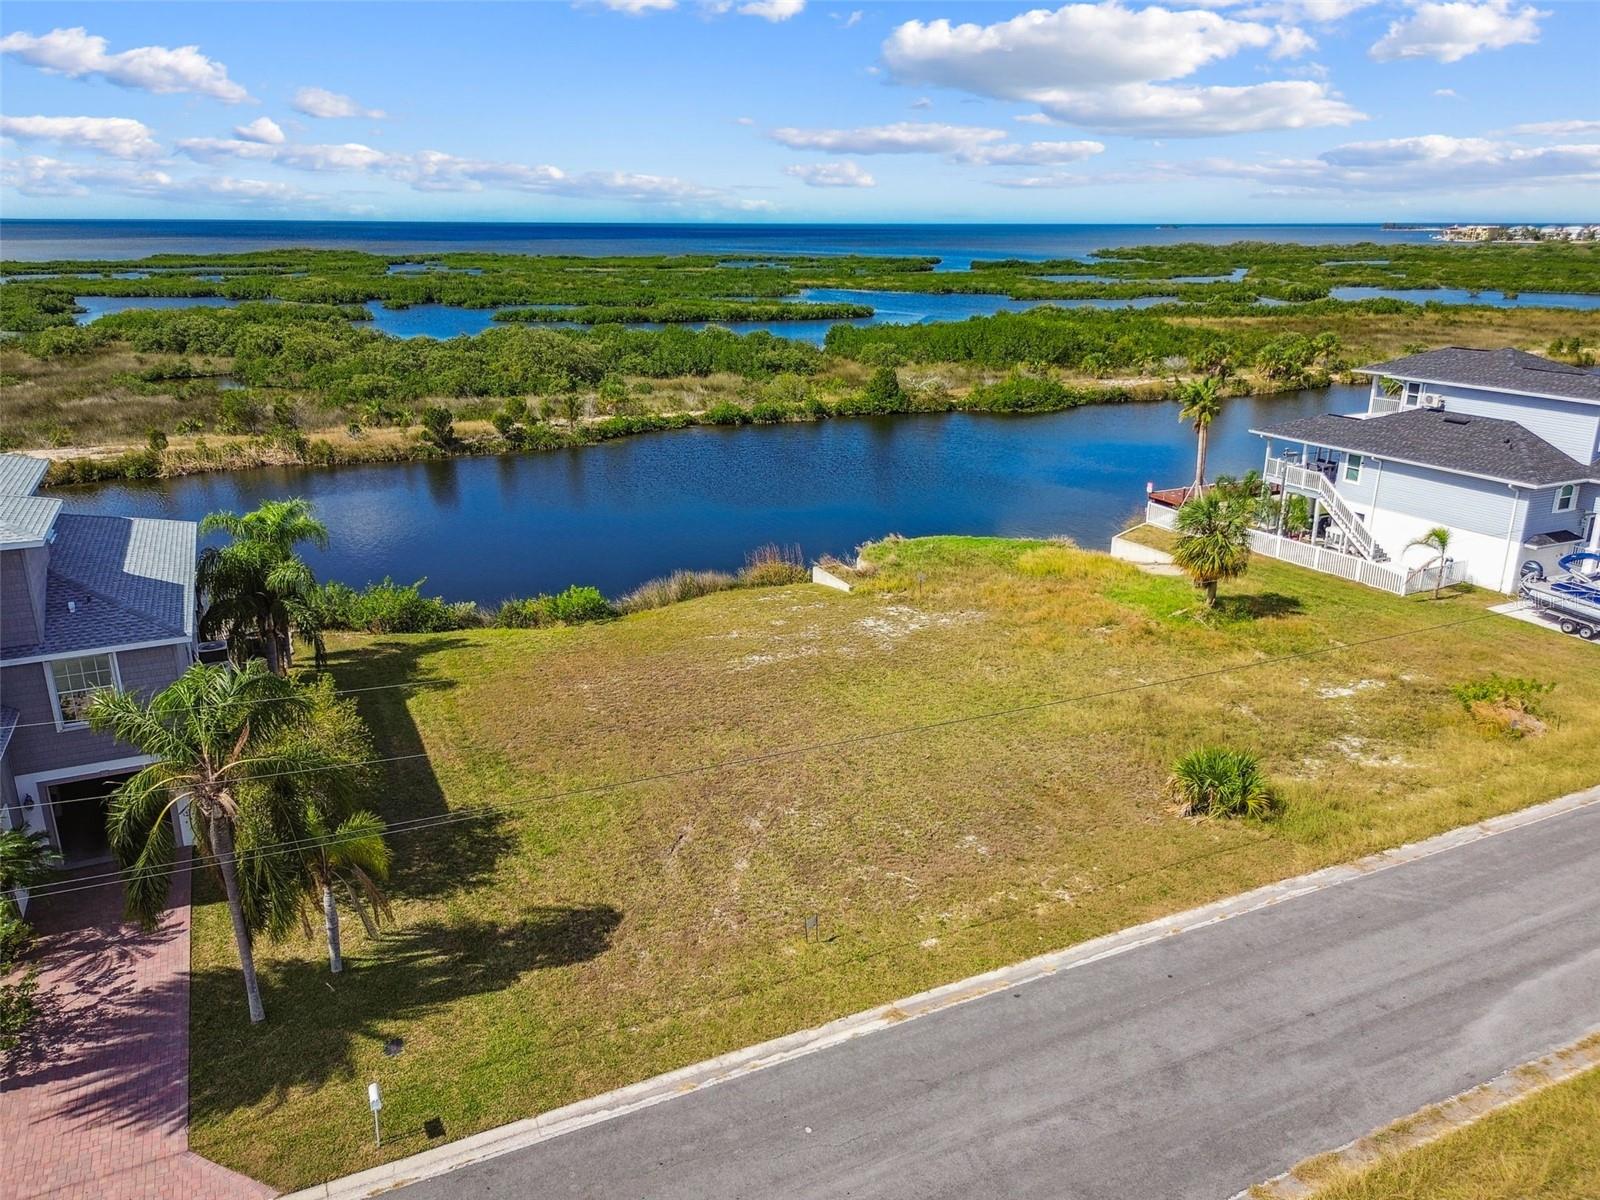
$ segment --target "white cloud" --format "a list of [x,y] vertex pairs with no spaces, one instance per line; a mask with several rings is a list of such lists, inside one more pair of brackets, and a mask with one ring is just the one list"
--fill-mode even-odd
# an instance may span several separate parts
[[1246,86],[1176,86],[1163,82],[1183,78],[1212,63],[1252,49],[1280,57],[1304,52],[1316,43],[1298,28],[1238,21],[1207,10],[1129,9],[1112,0],[1032,11],[990,26],[914,20],[898,25],[883,46],[884,61],[896,80],[949,87],[990,98],[1032,102],[1055,121],[1113,132],[1154,136],[1197,136],[1275,129],[1347,124],[1363,116],[1319,81],[1282,81]]
[[1280,191],[1301,192],[1327,189],[1370,192],[1407,192],[1532,186],[1554,180],[1600,182],[1600,143],[1532,147],[1484,138],[1461,138],[1445,135],[1421,136],[1345,144],[1313,158],[1246,161],[1214,158],[1165,168],[1166,172],[1205,177],[1228,177],[1252,180]]
[[1433,91],[1434,97],[1448,99],[1461,99],[1459,95],[1453,88],[1440,88]]
[[916,99],[910,105],[911,109],[922,110],[932,109],[933,103],[929,97],[923,96]]
[[814,129],[782,128],[772,131],[771,138],[793,149],[870,155],[881,154],[940,154],[955,162],[988,165],[1045,165],[1078,161],[1105,151],[1103,143],[1088,140],[1017,143],[1008,142],[1006,131],[993,128],[929,123],[902,122],[893,124],[852,129]]
[[1480,3],[1467,0],[1421,3],[1406,18],[1393,22],[1384,36],[1369,49],[1371,57],[1379,61],[1428,57],[1444,63],[1455,62],[1479,51],[1538,41],[1540,19],[1550,14],[1529,6],[1513,9],[1509,0],[1486,0]]
[[1280,25],[1274,29],[1274,40],[1269,54],[1273,59],[1293,58],[1298,57],[1317,48],[1317,41],[1302,29],[1293,25]]
[[823,188],[870,188],[876,186],[876,180],[854,162],[844,161],[833,163],[794,165],[785,168],[785,173],[802,180],[807,186]]
[[275,145],[282,144],[287,140],[281,127],[269,117],[262,116],[247,124],[236,126],[234,132],[236,137],[243,140]]
[[1105,148],[1101,142],[1086,140],[1020,143],[978,147],[959,157],[963,161],[992,165],[1048,165],[1081,161],[1103,152]]
[[235,159],[270,162],[300,170],[313,171],[364,171],[380,167],[400,157],[357,143],[333,144],[289,144],[240,139],[188,138],[176,142],[178,150],[196,161],[212,163]]
[[806,0],[750,0],[739,5],[737,11],[744,15],[755,16],[773,22],[784,22],[801,13],[805,7]]
[[430,192],[469,192],[497,189],[576,197],[596,197],[665,204],[700,202],[716,206],[749,209],[765,207],[762,203],[738,200],[724,190],[673,177],[618,171],[568,172],[556,166],[467,158],[435,150],[396,154],[357,143],[331,144],[270,144],[239,139],[195,138],[179,140],[177,150],[196,161],[212,164],[238,160],[267,163],[300,171],[370,174],[398,181],[416,190]]
[[[1288,21],[1303,21],[1321,24],[1331,24],[1355,12],[1383,2],[1383,0],[1266,0],[1266,2],[1251,3],[1239,10],[1241,15],[1254,19],[1266,19]],[[1244,0],[1212,0],[1213,6],[1224,7]]]
[[674,9],[677,5],[676,0],[593,0],[607,9],[633,16],[641,16],[653,11],[665,11]]
[[1514,126],[1509,130],[1511,134],[1561,137],[1570,136],[1600,135],[1600,120],[1574,119],[1520,124]]
[[351,97],[319,87],[309,86],[298,89],[291,100],[291,106],[297,111],[305,115],[320,119],[351,118],[382,119],[387,115],[383,110],[364,107]]
[[40,156],[25,156],[0,163],[0,183],[22,194],[35,197],[78,197],[109,192],[141,198],[193,203],[206,202],[260,208],[289,209],[310,205],[343,207],[328,196],[304,191],[286,183],[218,176],[177,177],[164,170],[124,164],[77,164]]
[[84,27],[58,28],[39,36],[17,31],[0,39],[0,52],[45,71],[74,78],[100,77],[117,86],[160,94],[191,93],[209,96],[227,103],[239,103],[251,99],[243,87],[229,79],[226,66],[202,54],[197,46],[168,47],[146,46],[111,54],[105,38],[88,34]]
[[67,146],[89,149],[117,158],[151,157],[161,152],[149,128],[141,122],[130,118],[71,116],[25,116],[17,117],[0,115],[0,135],[20,140],[51,141]]
[[846,16],[841,19],[837,14],[834,14],[836,20],[840,20],[840,26],[847,29],[855,26],[863,20],[865,13],[861,10],[853,10]]
[[847,129],[805,129],[790,127],[774,129],[771,134],[772,139],[793,149],[816,150],[835,153],[875,154],[916,153],[958,154],[971,151],[972,147],[1005,140],[1007,133],[1000,129],[931,123],[900,122],[895,124]]

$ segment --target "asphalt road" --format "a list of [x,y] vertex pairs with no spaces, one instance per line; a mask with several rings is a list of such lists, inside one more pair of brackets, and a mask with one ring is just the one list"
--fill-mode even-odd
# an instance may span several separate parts
[[572,1197],[630,1198],[950,1197],[1221,1198],[1578,1037],[1600,1022],[1600,804],[1580,809],[949,1009],[402,1189],[404,1200]]

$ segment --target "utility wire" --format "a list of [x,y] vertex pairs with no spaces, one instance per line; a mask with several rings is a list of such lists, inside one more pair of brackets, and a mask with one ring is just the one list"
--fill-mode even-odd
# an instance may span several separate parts
[[[958,727],[991,720],[1258,669],[1464,626],[1488,619],[1492,614],[1480,613],[1470,617],[1354,641],[1109,688],[903,726],[739,756],[533,796],[525,800],[499,805],[492,804],[390,824],[387,831],[410,832],[482,817],[491,813],[612,792],[646,784],[666,782],[739,767],[757,765],[824,751],[832,751],[889,739]],[[54,895],[105,885],[91,881],[122,879],[123,871],[71,880],[54,889],[44,884],[37,894]],[[289,853],[311,846],[340,844],[336,841],[300,839],[265,845],[251,852],[252,856]],[[196,856],[187,863],[147,874],[147,878],[169,876],[221,861],[214,856]],[[370,760],[359,765],[375,765],[428,757],[424,752]],[[257,776],[263,778],[342,768],[321,767]]]

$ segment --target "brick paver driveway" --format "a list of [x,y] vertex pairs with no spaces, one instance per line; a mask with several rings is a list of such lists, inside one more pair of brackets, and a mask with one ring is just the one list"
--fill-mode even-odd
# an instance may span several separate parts
[[9,1200],[49,1197],[113,1200],[154,1197],[194,1200],[254,1200],[273,1191],[187,1150],[190,917],[187,872],[174,890],[174,902],[156,931],[146,932],[120,922],[120,888],[98,887],[41,901],[28,913],[41,940],[33,957],[40,965],[40,1016],[25,1042],[0,1071],[0,1197]]

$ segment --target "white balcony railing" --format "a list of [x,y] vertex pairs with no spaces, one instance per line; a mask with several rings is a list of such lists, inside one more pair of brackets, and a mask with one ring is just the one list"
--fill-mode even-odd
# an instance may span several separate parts
[[1346,538],[1366,559],[1379,557],[1375,540],[1370,530],[1355,513],[1323,472],[1281,459],[1270,459],[1267,463],[1266,477],[1269,481],[1315,495],[1332,515]]
[[[1427,567],[1411,570],[1394,563],[1383,563],[1307,541],[1299,540],[1264,530],[1254,530],[1251,534],[1251,552],[1402,596],[1433,590],[1441,568]],[[1175,508],[1152,501],[1147,504],[1146,523],[1168,530],[1175,529],[1177,512]],[[1440,588],[1466,582],[1465,564],[1449,559],[1443,566]]]

